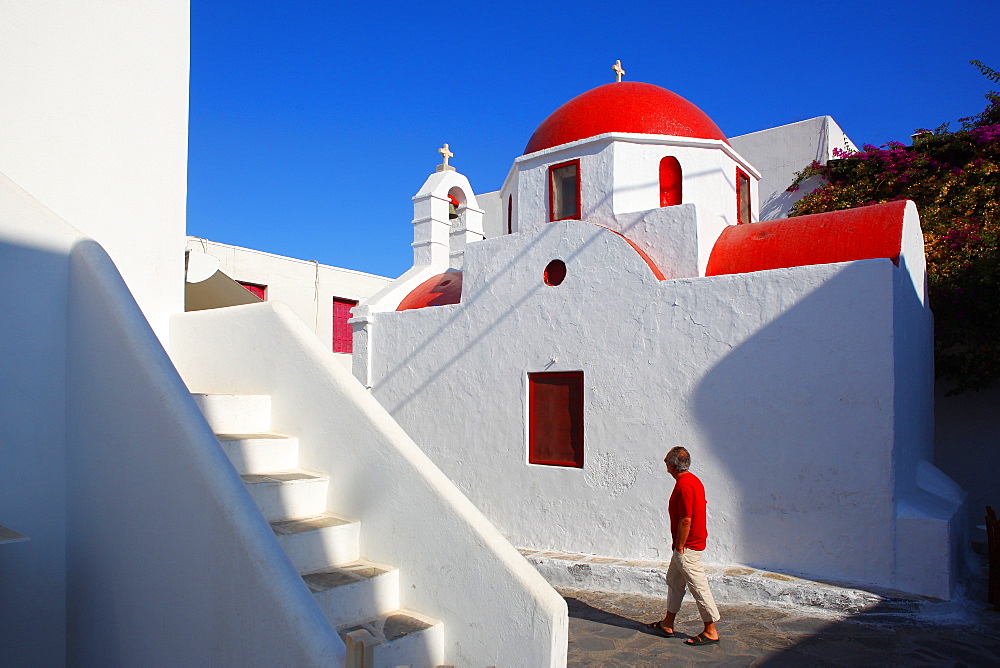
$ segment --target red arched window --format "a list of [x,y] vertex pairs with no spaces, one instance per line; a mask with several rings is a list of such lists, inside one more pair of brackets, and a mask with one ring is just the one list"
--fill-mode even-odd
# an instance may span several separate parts
[[660,190],[660,206],[663,207],[677,205],[682,203],[682,174],[680,165],[677,159],[672,156],[667,156],[661,160],[659,168]]

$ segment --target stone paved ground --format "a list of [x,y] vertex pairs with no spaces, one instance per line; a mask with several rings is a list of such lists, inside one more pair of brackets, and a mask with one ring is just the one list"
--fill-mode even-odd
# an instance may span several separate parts
[[722,643],[703,647],[687,647],[683,640],[698,633],[702,627],[693,603],[686,600],[678,617],[677,637],[668,639],[648,634],[641,624],[662,618],[662,600],[626,595],[562,590],[569,607],[569,668],[643,668],[697,665],[730,666],[970,666],[1000,666],[1000,614],[980,605],[946,619],[867,613],[846,618],[822,617],[800,608],[777,608],[754,605],[719,606],[723,620],[719,625]]

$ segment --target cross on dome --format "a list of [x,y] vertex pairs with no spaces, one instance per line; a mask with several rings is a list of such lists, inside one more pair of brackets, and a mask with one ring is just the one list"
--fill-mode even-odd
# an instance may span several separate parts
[[612,70],[616,73],[616,81],[621,82],[623,76],[626,72],[622,66],[620,60],[616,60],[615,64],[612,66]]
[[448,143],[444,143],[442,148],[438,149],[438,152],[442,155],[443,159],[442,164],[437,166],[436,171],[440,172],[443,171],[455,171],[454,167],[448,164],[448,159],[454,157],[454,153],[450,151]]

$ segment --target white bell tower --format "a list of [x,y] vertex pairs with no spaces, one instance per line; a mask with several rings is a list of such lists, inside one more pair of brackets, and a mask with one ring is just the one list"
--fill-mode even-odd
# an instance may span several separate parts
[[484,211],[479,205],[468,179],[448,163],[454,155],[447,144],[437,151],[442,155],[442,162],[428,178],[413,198],[413,266],[396,280],[352,310],[353,318],[349,321],[353,331],[353,364],[355,376],[370,388],[370,360],[372,353],[372,314],[385,311],[394,311],[410,292],[432,277],[451,271],[462,271],[466,244],[484,239],[483,222]]

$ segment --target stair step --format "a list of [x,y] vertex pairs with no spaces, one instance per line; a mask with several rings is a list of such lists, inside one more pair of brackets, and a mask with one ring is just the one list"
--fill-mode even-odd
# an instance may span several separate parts
[[396,610],[368,621],[337,627],[342,638],[349,633],[360,630],[367,631],[373,638],[371,646],[365,648],[366,660],[370,651],[373,657],[371,664],[372,668],[394,668],[398,666],[438,666],[444,663],[444,636],[442,623],[411,611]]
[[195,394],[191,395],[218,438],[221,448],[242,478],[253,501],[269,523],[274,534],[333,627],[339,631],[355,658],[361,658],[366,668],[394,668],[398,666],[438,666],[444,663],[444,634],[442,622],[399,608],[399,570],[359,559],[360,523],[327,512],[329,477],[298,468],[298,439],[270,431],[271,396],[265,395]]
[[318,572],[302,575],[303,579],[332,626],[338,627],[361,620],[374,619],[399,607],[399,587],[398,570],[389,566],[359,560],[334,567],[328,567]]
[[253,500],[268,522],[311,517],[322,514],[326,511],[329,477],[300,469],[293,469],[263,474],[245,474],[241,476]]
[[217,437],[220,445],[234,467],[241,475],[293,469],[298,466],[298,439],[274,432],[240,434],[218,433]]
[[298,572],[305,573],[319,571],[331,565],[337,565],[359,560],[359,545],[360,523],[328,513],[324,513],[313,517],[271,522],[271,526],[279,542]]
[[250,434],[270,431],[271,397],[266,395],[200,394],[196,393],[192,395],[215,434]]

